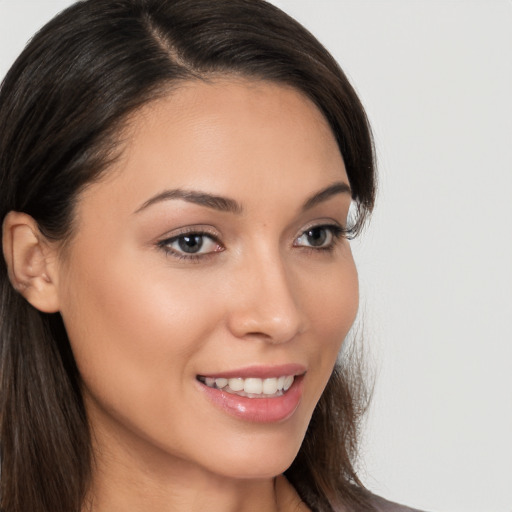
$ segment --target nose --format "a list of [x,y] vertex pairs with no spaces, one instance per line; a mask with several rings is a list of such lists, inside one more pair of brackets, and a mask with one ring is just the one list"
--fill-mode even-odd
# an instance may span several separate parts
[[232,276],[232,300],[228,320],[229,329],[237,338],[258,338],[274,344],[287,342],[291,340],[305,329],[305,320],[300,305],[300,295],[297,281],[278,255],[266,253],[258,257],[254,257],[249,261],[240,262],[239,266]]

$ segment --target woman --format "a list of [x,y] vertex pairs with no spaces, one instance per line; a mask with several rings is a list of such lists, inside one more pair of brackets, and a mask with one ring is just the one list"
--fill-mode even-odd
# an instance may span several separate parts
[[357,276],[347,237],[356,235],[374,206],[375,180],[370,130],[360,101],[334,60],[306,30],[273,6],[259,0],[85,0],[64,11],[37,34],[9,72],[0,92],[0,161],[2,237],[1,360],[1,507],[4,512],[43,511],[185,510],[189,511],[404,510],[367,493],[354,470],[359,415],[364,408],[364,394],[350,362],[335,360],[358,310]]

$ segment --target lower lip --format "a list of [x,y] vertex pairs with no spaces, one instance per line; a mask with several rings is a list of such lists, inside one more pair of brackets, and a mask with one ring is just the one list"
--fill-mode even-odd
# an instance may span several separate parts
[[202,390],[211,402],[224,411],[231,415],[249,422],[268,423],[283,421],[291,417],[299,405],[302,394],[302,388],[303,376],[296,376],[292,385],[284,394],[278,397],[268,398],[252,398],[244,397],[215,388],[209,387],[202,383],[198,382]]

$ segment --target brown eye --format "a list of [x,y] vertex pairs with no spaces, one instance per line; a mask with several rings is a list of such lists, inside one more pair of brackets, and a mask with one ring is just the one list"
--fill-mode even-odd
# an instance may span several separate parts
[[332,233],[325,228],[321,227],[315,227],[315,228],[308,230],[305,234],[307,240],[309,244],[314,247],[318,247],[323,246],[326,242],[330,242],[330,238],[332,238]]
[[204,244],[204,235],[194,234],[196,235],[188,235],[180,236],[177,241],[180,250],[186,253],[196,253],[200,251]]
[[224,250],[219,242],[211,235],[199,232],[191,232],[189,233],[181,234],[161,241],[158,245],[162,248],[169,254],[181,258],[194,257],[198,258]]
[[335,225],[327,226],[321,225],[323,226],[317,226],[310,228],[303,232],[303,234],[296,239],[294,245],[300,247],[307,247],[321,249],[328,249],[333,247],[337,239],[341,237],[343,231],[341,227]]

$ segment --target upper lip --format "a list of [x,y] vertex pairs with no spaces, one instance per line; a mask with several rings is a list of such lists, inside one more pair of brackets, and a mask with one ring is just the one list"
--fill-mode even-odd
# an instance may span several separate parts
[[259,365],[249,366],[232,370],[216,372],[211,372],[200,374],[201,377],[224,378],[250,378],[250,377],[263,379],[277,377],[293,375],[303,375],[306,371],[306,367],[300,364],[290,363],[291,364],[275,365]]

